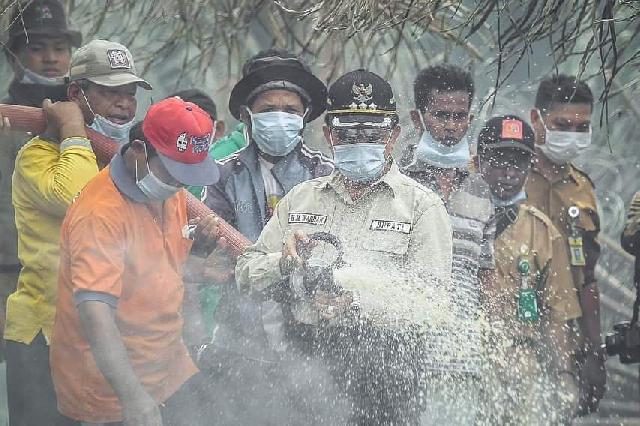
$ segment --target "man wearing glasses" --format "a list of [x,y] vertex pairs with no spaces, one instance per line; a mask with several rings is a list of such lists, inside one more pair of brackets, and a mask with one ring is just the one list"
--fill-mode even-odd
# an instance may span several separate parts
[[[341,241],[345,265],[335,270],[336,282],[341,292],[314,291],[308,306],[317,312],[317,322],[306,323],[298,317],[295,297],[287,304],[288,336],[316,357],[327,362],[335,380],[349,398],[352,411],[350,424],[415,424],[423,406],[425,330],[444,330],[449,311],[449,289],[451,266],[451,230],[449,218],[440,198],[430,190],[401,174],[391,155],[395,143],[400,133],[395,99],[389,83],[375,74],[364,70],[356,70],[341,77],[330,87],[324,134],[333,151],[335,170],[330,176],[310,180],[293,188],[279,203],[256,243],[238,260],[236,279],[240,289],[262,298],[288,290],[288,279],[312,262],[326,263],[333,256],[332,251],[311,242],[309,236],[318,232],[330,233]],[[309,250],[313,252],[307,264],[300,257]],[[313,332],[299,324],[312,327]]]

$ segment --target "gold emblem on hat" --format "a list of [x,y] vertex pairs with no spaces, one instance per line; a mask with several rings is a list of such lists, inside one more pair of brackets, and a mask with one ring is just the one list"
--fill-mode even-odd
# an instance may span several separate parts
[[372,100],[372,94],[373,88],[371,83],[366,86],[363,84],[356,84],[354,83],[352,87],[352,91],[354,95],[354,103],[351,104],[350,107],[356,107],[359,109],[366,109],[370,105],[366,104]]

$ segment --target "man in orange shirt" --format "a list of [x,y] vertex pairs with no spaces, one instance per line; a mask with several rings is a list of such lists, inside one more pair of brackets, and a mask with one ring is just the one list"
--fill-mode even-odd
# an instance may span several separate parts
[[61,413],[84,424],[165,425],[200,425],[209,420],[199,412],[206,404],[199,400],[205,393],[200,390],[202,381],[182,339],[182,322],[181,310],[183,295],[182,267],[195,241],[194,250],[206,255],[216,243],[217,219],[212,215],[201,220],[194,229],[188,224],[184,185],[212,185],[219,177],[217,166],[207,154],[215,127],[208,115],[196,105],[175,97],[161,101],[150,108],[143,123],[133,127],[129,142],[106,168],[90,181],[69,209],[62,228],[58,302],[51,349],[52,373]]

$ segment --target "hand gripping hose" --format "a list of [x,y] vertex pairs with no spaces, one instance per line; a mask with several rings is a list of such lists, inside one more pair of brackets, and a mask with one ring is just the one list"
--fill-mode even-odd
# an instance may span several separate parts
[[[36,134],[40,134],[46,130],[46,121],[44,113],[41,108],[13,105],[0,104],[0,114],[9,119],[12,128]],[[94,152],[99,161],[107,164],[117,151],[119,145],[111,139],[88,128],[86,130]],[[219,229],[220,237],[227,239],[229,251],[237,258],[252,242],[225,221],[219,218]],[[190,193],[186,190],[188,218],[202,218],[215,213]]]

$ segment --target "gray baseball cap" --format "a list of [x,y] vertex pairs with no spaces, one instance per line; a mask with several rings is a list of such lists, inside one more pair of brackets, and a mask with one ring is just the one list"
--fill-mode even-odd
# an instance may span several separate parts
[[86,79],[94,83],[104,86],[112,87],[135,83],[147,90],[151,90],[152,86],[145,80],[137,76],[132,55],[126,47],[118,43],[104,40],[94,40],[79,48],[73,55],[71,60],[70,69],[69,80],[74,81],[82,79]]

